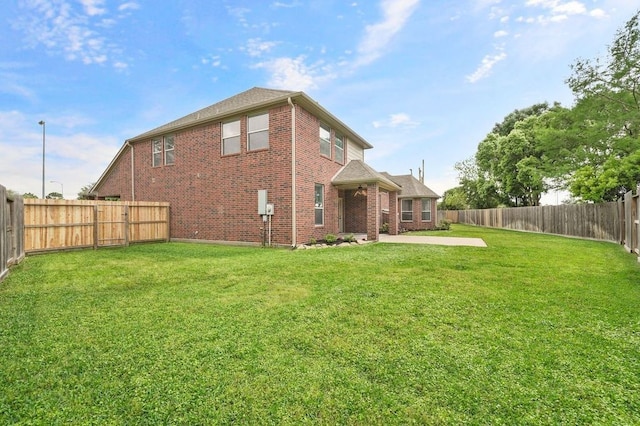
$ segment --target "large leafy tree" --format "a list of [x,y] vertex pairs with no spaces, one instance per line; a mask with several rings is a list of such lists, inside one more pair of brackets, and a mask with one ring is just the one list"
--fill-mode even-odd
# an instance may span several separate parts
[[94,199],[89,194],[95,183],[90,183],[90,184],[83,186],[78,193],[78,200],[83,200]]
[[640,10],[618,31],[605,59],[577,60],[572,66],[573,74],[567,81],[578,101],[569,115],[565,113],[564,132],[560,145],[571,154],[569,163],[565,162],[565,172],[573,167],[574,173],[567,177],[567,185],[573,195],[582,199],[592,201],[612,201],[630,189],[635,187],[640,180],[639,154],[640,146]]
[[495,207],[501,205],[530,206],[539,204],[540,197],[547,187],[542,170],[542,153],[540,149],[535,128],[538,118],[550,109],[548,103],[541,103],[522,110],[516,110],[506,116],[502,122],[495,125],[492,131],[479,143],[477,152],[474,157],[456,165],[459,175],[460,183],[466,194],[469,204],[478,206],[478,208]]
[[448,190],[444,192],[442,200],[439,205],[439,209],[448,210],[464,210],[468,208],[468,205],[464,189],[459,186]]

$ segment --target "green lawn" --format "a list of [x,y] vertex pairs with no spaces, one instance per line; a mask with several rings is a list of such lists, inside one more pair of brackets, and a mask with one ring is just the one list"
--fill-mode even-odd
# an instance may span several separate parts
[[91,423],[140,424],[408,424],[640,424],[640,268],[635,257],[613,244],[457,225],[450,231],[428,235],[482,237],[489,248],[380,244],[299,251],[175,243],[131,246],[126,248],[78,251],[29,257],[0,284],[0,423],[53,424]]

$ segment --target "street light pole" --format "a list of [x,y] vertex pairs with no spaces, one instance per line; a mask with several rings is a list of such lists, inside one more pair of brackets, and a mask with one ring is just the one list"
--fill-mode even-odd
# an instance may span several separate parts
[[58,181],[53,180],[49,182],[52,183],[56,183],[61,185],[61,198],[64,199],[64,192],[63,185],[62,183]]
[[45,122],[46,121],[42,120],[37,123],[42,126],[42,199],[46,198],[45,197],[45,126]]

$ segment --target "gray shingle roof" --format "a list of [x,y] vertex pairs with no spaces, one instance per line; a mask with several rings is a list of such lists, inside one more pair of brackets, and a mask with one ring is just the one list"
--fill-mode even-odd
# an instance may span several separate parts
[[380,173],[403,188],[398,195],[399,198],[439,198],[441,197],[425,185],[412,175],[391,175],[385,172]]
[[204,121],[236,111],[248,109],[255,105],[256,106],[276,100],[285,99],[289,96],[298,92],[255,87],[231,97],[199,110],[173,121],[136,136],[132,140],[141,139],[155,134],[171,132],[173,130]]
[[365,163],[359,160],[351,160],[349,163],[339,170],[332,180],[332,184],[339,186],[352,186],[356,187],[361,184],[374,183],[378,183],[381,188],[388,190],[398,190],[399,186],[386,176],[376,171]]

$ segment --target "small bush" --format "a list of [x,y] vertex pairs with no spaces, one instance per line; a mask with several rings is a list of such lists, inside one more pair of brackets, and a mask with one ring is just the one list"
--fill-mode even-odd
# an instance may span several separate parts
[[313,237],[309,240],[309,244],[311,245],[315,245],[317,242],[317,240]]
[[380,228],[379,232],[382,233],[388,233],[389,231],[389,224],[387,223],[383,223]]
[[349,234],[344,237],[343,236],[343,241],[346,242],[356,242],[356,239],[353,234]]
[[450,230],[451,221],[447,219],[442,219],[438,224],[435,229],[438,230]]
[[337,239],[337,236],[333,234],[326,234],[325,239],[326,243],[328,244],[332,244],[336,243]]

